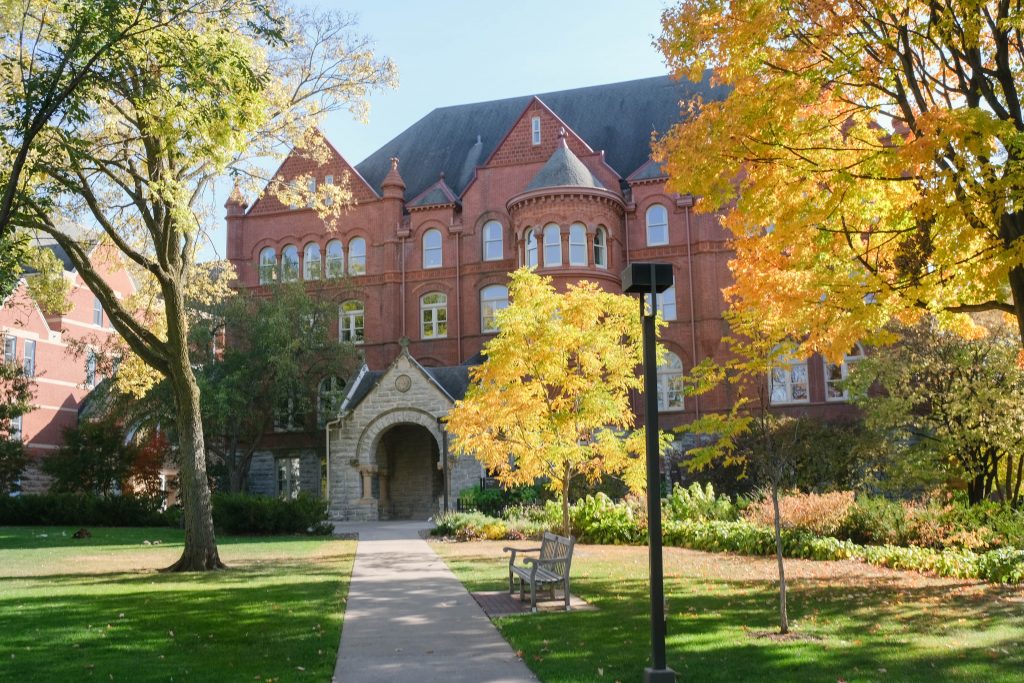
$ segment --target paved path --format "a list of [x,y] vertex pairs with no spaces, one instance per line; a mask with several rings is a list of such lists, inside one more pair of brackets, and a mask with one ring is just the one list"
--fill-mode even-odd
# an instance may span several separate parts
[[379,523],[337,523],[336,532],[360,534],[345,613],[337,663],[332,683],[379,683],[387,681],[415,681],[419,683],[524,683],[536,680],[458,580],[418,533],[426,524],[418,522],[387,522]]

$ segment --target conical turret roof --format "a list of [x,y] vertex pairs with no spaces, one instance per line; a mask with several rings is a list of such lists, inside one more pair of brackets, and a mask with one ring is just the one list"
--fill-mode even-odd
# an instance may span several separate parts
[[528,184],[525,191],[529,191],[552,187],[580,187],[600,189],[606,189],[603,185],[573,152],[569,149],[563,133],[560,143],[550,158]]

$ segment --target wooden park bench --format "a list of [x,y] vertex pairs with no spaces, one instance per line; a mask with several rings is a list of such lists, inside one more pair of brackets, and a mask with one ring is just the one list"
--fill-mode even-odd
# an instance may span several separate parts
[[[509,563],[509,595],[514,594],[514,578],[519,577],[520,600],[525,600],[525,586],[529,584],[531,592],[531,611],[537,612],[537,586],[548,586],[551,601],[555,599],[555,584],[562,584],[564,602],[566,611],[570,610],[570,571],[573,549],[575,541],[572,537],[566,537],[544,532],[541,548],[520,549],[505,547],[503,552],[511,552]],[[516,563],[517,554],[539,551],[539,557],[523,557],[520,565]]]

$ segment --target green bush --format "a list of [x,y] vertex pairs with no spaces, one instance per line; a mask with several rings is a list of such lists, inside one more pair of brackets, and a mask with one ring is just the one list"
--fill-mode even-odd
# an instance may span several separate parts
[[[636,506],[625,503],[615,503],[605,494],[599,493],[593,496],[588,496],[570,505],[570,520],[573,535],[581,542],[603,544],[635,544],[640,542],[647,532],[646,516]],[[547,506],[561,511],[559,504],[549,500]]]
[[534,486],[522,486],[509,489],[493,488],[483,489],[478,486],[464,488],[459,492],[458,501],[465,511],[476,511],[494,517],[501,515],[504,509],[508,507],[535,503],[539,498],[538,488]]
[[881,545],[906,545],[910,537],[910,528],[905,508],[901,503],[880,497],[858,496],[845,521],[840,527],[838,535],[849,539],[857,543]]
[[0,525],[25,526],[37,525],[76,526],[174,526],[177,519],[160,510],[163,500],[161,496],[100,496],[82,493],[49,493],[43,494],[20,495],[15,497],[0,496]]
[[673,521],[696,520],[721,520],[732,521],[738,518],[739,510],[727,495],[716,496],[713,486],[710,482],[703,486],[695,482],[685,488],[677,484],[673,488],[670,494],[662,500],[662,508],[664,519]]
[[328,509],[326,500],[301,493],[295,499],[287,499],[239,494],[214,494],[212,498],[214,523],[217,528],[231,534],[252,534],[259,535],[282,534],[301,534],[305,533],[324,534],[331,532],[333,526],[327,523]]

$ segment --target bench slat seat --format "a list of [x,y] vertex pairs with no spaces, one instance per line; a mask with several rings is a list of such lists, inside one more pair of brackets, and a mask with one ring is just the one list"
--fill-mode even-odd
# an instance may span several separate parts
[[[551,600],[555,599],[555,586],[561,583],[566,612],[570,609],[570,573],[572,554],[575,541],[572,537],[567,537],[545,532],[540,548],[520,549],[505,547],[503,552],[510,552],[509,569],[509,593],[514,594],[514,579],[519,578],[520,601],[525,599],[525,587],[529,584],[531,593],[531,611],[537,612],[537,586],[548,587]],[[521,564],[516,564],[517,555],[531,552],[539,553],[539,557],[524,557]]]

